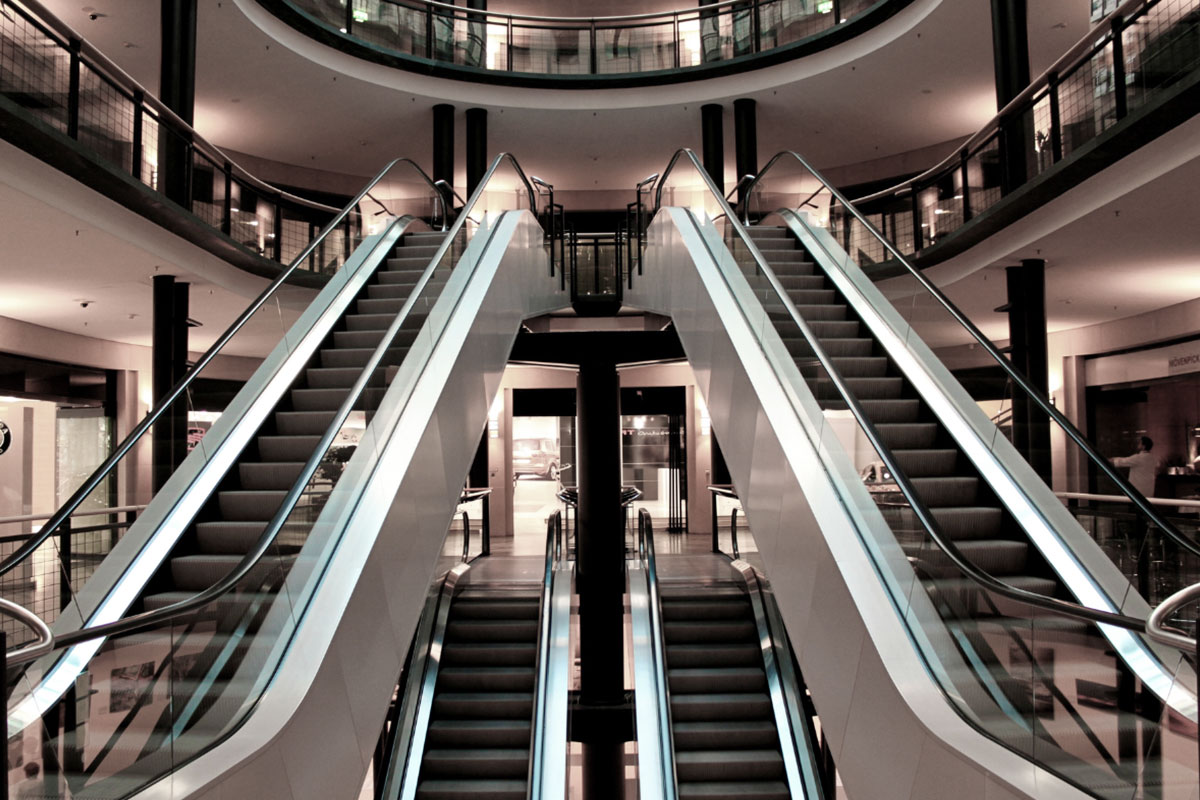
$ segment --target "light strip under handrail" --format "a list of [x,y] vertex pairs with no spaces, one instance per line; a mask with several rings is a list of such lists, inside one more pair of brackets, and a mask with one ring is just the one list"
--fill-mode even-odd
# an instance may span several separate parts
[[794,151],[786,150],[775,154],[755,180],[766,174],[775,163],[786,158],[794,159],[828,190],[896,259],[908,272],[983,349],[1004,370],[1007,375],[1039,408],[1059,425],[1063,431],[1116,486],[1158,527],[1178,544],[1194,555],[1200,556],[1200,547],[1186,538],[1169,522],[1158,514],[1145,499],[1047,398],[1029,382],[966,315],[934,284],[919,270],[885,237],[859,211],[847,198],[800,155]]
[[528,778],[528,800],[562,800],[566,797],[568,757],[568,681],[570,652],[570,570],[564,562],[561,510],[557,510],[548,518],[547,527],[545,564],[539,620],[539,634],[532,738]]
[[0,563],[0,576],[8,573],[42,544],[79,506],[89,496],[128,453],[138,441],[182,395],[202,371],[237,334],[299,267],[346,218],[373,187],[383,179],[396,164],[407,163],[420,171],[413,161],[403,158],[397,158],[387,164],[322,230],[234,321],[163,398],[159,399],[143,419],[80,486],[37,534]]

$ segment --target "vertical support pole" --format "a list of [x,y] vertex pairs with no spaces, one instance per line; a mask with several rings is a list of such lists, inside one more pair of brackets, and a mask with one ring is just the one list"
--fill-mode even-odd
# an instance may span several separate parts
[[971,197],[969,181],[969,156],[968,151],[964,149],[960,154],[960,164],[962,204],[962,211],[964,223],[970,220],[973,216],[973,212],[971,204]]
[[468,198],[474,192],[486,172],[488,164],[487,141],[487,109],[475,107],[466,110],[466,162],[467,194]]
[[136,90],[133,94],[132,102],[133,106],[132,138],[131,147],[131,173],[135,179],[141,182],[148,182],[149,177],[142,174],[144,139],[144,93],[140,90]]
[[[194,121],[196,52],[197,0],[161,0],[161,26],[160,97],[164,104],[190,126]],[[190,208],[190,195],[189,176],[191,163],[190,131],[177,129],[165,121],[160,127],[159,190],[170,199],[186,208]]]
[[[577,573],[581,654],[580,703],[586,706],[614,706],[623,702],[623,609],[625,541],[620,500],[621,474],[621,448],[619,379],[612,356],[596,355],[580,364],[577,386],[578,445]],[[624,796],[623,746],[619,737],[592,734],[592,741],[582,744],[584,800],[610,800]]]
[[1124,21],[1120,15],[1113,15],[1111,21],[1114,88],[1115,114],[1118,121],[1122,119],[1128,114],[1128,100],[1126,92],[1126,70],[1123,39]]
[[69,78],[67,126],[67,135],[73,139],[78,139],[81,84],[81,52],[82,44],[81,40],[71,38],[68,43],[70,57],[69,66]]
[[724,173],[723,105],[710,103],[701,106],[702,148],[702,158],[704,167],[720,191],[724,195]]
[[232,230],[232,190],[233,186],[232,175],[232,166],[230,162],[226,161],[223,166],[224,184],[224,191],[221,230],[225,235],[230,235]]
[[919,205],[919,192],[915,184],[911,196],[912,224],[912,228],[914,243],[913,252],[917,254],[923,247],[923,237],[921,225],[921,217]]
[[482,498],[481,539],[482,547],[481,555],[486,556],[491,555],[490,546],[490,495],[484,495]]
[[65,611],[70,604],[72,596],[72,563],[73,559],[72,546],[72,531],[71,520],[67,517],[59,528],[59,559],[60,567],[59,584],[60,588],[59,607],[60,612]]
[[680,27],[677,13],[672,16],[673,24],[673,67],[678,70],[681,66],[681,46]]
[[[156,409],[173,385],[172,352],[174,321],[174,275],[157,275],[153,279],[152,368],[152,393]],[[154,425],[152,444],[152,486],[155,493],[163,486],[170,474],[172,461],[173,433],[170,414],[163,414]]]
[[277,262],[282,262],[283,215],[283,199],[282,195],[277,195],[275,199],[275,205],[272,229],[272,240],[273,244],[272,251],[272,258]]
[[[1045,262],[1041,259],[1026,259],[1017,267],[1006,267],[1011,352],[1010,356],[1013,364],[1038,392],[1049,394],[1047,333],[1045,309]],[[1028,398],[1014,391],[1013,404],[1013,424],[1014,444],[1045,481],[1050,482],[1051,470],[1049,420]]]
[[[753,0],[752,13],[752,32],[753,36],[752,47],[752,51],[756,53],[761,51],[761,29],[760,0]],[[738,175],[739,181],[741,176]]]
[[353,10],[354,12],[354,0],[345,0],[345,12],[344,23],[345,33],[352,36],[354,24]]
[[448,104],[438,104],[433,106],[433,145],[432,176],[434,181],[443,180],[452,186],[454,181],[454,116],[455,106]]
[[1057,73],[1051,73],[1048,77],[1048,93],[1051,122],[1051,144],[1053,161],[1056,163],[1063,158],[1063,148],[1061,114],[1059,92],[1059,77]]
[[597,35],[596,23],[594,19],[590,21],[589,34],[589,68],[590,74],[597,74],[598,70]]
[[[997,102],[997,108],[1002,109],[1030,84],[1030,68],[1026,0],[991,0],[994,66]],[[1032,120],[1030,115],[1023,114],[1001,122],[1002,191],[1006,194],[1024,182],[1027,174],[1027,155],[1032,149]]]
[[[749,98],[741,98],[734,101],[735,162],[736,166],[736,180],[740,181],[742,177],[748,174],[757,174],[758,168],[756,110],[756,100]],[[738,199],[739,207],[747,201],[747,186],[743,184],[739,190]]]

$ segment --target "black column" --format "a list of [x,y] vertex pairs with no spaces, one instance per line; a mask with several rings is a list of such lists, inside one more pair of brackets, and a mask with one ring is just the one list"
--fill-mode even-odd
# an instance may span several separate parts
[[435,181],[444,179],[448,184],[453,185],[454,177],[454,116],[455,106],[447,104],[438,104],[433,106],[433,144],[432,177]]
[[[1045,302],[1045,262],[1041,259],[1027,259],[1019,266],[1006,268],[1008,299],[1007,309],[1010,329],[1010,358],[1015,368],[1027,378],[1032,387],[1043,395],[1049,395],[1048,353]],[[1050,439],[1049,418],[1020,390],[1013,392],[1013,443],[1046,482],[1051,478]]]
[[[176,283],[174,276],[155,276],[153,282],[152,389],[156,409],[187,370],[188,312],[188,283]],[[152,452],[152,480],[154,492],[160,489],[186,455],[186,398],[181,398],[169,408],[154,426]]]
[[467,196],[472,194],[483,178],[488,166],[487,137],[487,110],[482,108],[469,108],[466,112],[466,162]]
[[[997,108],[1001,109],[1030,84],[1030,75],[1026,0],[991,0],[994,66],[997,102]],[[1033,134],[1032,117],[1001,121],[1001,144],[1004,167],[1002,190],[1006,193],[1025,182],[1028,153],[1032,146]]]
[[[190,126],[194,120],[196,50],[197,0],[161,0],[161,15],[160,100]],[[189,168],[190,154],[190,136],[163,125],[160,136],[159,191],[186,208],[190,208]]]
[[723,126],[723,107],[719,104],[705,104],[701,108],[702,142],[702,161],[706,171],[724,195],[724,149]]
[[[469,65],[482,68],[486,66],[486,14],[467,14],[468,23],[466,60]],[[466,0],[463,4],[466,8],[476,11],[487,11],[487,0]]]
[[[736,160],[736,176],[739,181],[747,174],[757,174],[758,168],[756,114],[756,101],[749,98],[742,98],[734,101],[735,156]],[[738,201],[740,205],[744,200],[745,186],[739,192]]]
[[[577,476],[579,496],[578,511],[576,578],[579,601],[581,675],[580,684],[580,705],[587,707],[614,707],[624,703],[623,652],[624,533],[620,503],[621,461],[620,397],[618,375],[613,360],[599,357],[581,363],[577,383]],[[589,730],[582,749],[584,800],[609,800],[624,796],[623,737],[615,732]],[[605,715],[594,715],[599,722]]]

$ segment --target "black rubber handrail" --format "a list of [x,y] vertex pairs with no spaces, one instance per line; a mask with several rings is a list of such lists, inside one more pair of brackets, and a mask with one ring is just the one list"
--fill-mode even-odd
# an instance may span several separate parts
[[[923,502],[865,411],[818,340],[797,310],[771,269],[743,228],[693,151],[684,147],[674,154],[659,186],[659,194],[667,177],[679,158],[686,156],[701,176],[711,194],[719,201],[730,224],[756,262],[756,267],[766,278],[806,340],[870,442],[889,470],[916,517],[934,542],[960,571],[977,584],[1002,596],[1065,616],[1095,622],[1100,622],[1140,632],[1146,629],[1145,620],[1122,614],[1095,609],[1044,595],[1007,584],[978,567],[959,550],[952,540],[943,533],[935,518]],[[719,263],[719,254],[712,252],[705,237],[701,233],[701,239],[715,263]],[[689,211],[688,216],[700,234],[700,225]]]
[[1200,556],[1200,547],[1185,537],[1168,521],[1156,512],[1151,504],[1098,452],[1081,432],[1038,390],[1017,369],[960,309],[872,225],[844,195],[831,184],[799,154],[786,149],[776,154],[758,175],[758,180],[782,159],[790,158],[798,162],[832,194],[896,259],[1005,372],[1015,385],[1045,413],[1058,424],[1063,431],[1089,458],[1142,512],[1146,517],[1183,548],[1194,555]]
[[[267,555],[346,420],[392,345],[406,314],[400,312],[385,334],[365,366],[291,488],[253,547],[232,570],[217,583],[185,600],[111,622],[62,634],[54,638],[55,649],[102,637],[126,633],[155,626],[202,608],[234,588]],[[459,216],[410,294],[405,310],[409,308],[427,284],[468,218],[465,213]],[[502,152],[495,158],[472,195],[466,211],[479,201],[487,184],[506,159],[524,176],[512,155]]]
[[416,163],[406,158],[397,158],[390,162],[352,199],[233,322],[164,397],[156,400],[154,407],[68,499],[40,530],[38,534],[0,563],[0,576],[6,574],[31,555],[40,545],[54,534],[58,528],[100,484],[112,471],[138,441],[182,395],[203,370],[319,246],[350,214],[373,187],[377,184],[398,164],[405,164],[424,174]]

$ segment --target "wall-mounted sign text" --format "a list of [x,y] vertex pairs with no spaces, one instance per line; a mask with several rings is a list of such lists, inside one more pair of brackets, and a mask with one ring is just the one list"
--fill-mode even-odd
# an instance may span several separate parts
[[5,453],[11,445],[12,441],[12,436],[10,428],[4,423],[0,421],[0,454]]

